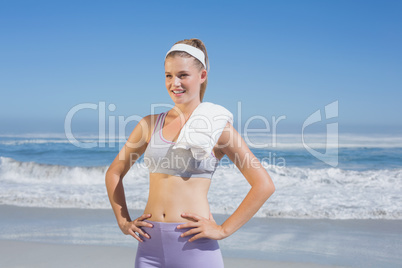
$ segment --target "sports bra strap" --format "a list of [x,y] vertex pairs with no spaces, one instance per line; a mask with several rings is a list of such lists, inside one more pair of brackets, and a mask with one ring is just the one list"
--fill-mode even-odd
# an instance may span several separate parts
[[154,128],[151,135],[150,140],[150,142],[155,132],[157,132],[159,130],[160,126],[159,127],[161,120],[162,122],[161,118],[163,113],[162,113],[158,115]]

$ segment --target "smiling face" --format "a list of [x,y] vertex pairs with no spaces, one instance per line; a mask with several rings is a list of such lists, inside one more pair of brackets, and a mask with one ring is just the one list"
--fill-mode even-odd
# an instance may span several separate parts
[[200,88],[201,84],[206,80],[207,74],[206,70],[200,70],[196,64],[194,63],[195,59],[191,57],[191,58],[176,56],[171,57],[167,57],[165,61],[165,84],[169,94],[173,101],[177,104],[200,104]]

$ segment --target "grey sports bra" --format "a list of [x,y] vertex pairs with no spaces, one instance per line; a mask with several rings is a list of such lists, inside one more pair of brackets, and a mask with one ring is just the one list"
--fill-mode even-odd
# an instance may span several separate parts
[[219,163],[219,159],[214,156],[212,152],[209,157],[200,161],[193,158],[192,154],[190,149],[173,149],[175,142],[167,141],[163,136],[162,130],[167,112],[158,115],[155,126],[148,145],[144,154],[144,163],[148,168],[151,173],[160,173],[183,177],[198,177],[211,179]]

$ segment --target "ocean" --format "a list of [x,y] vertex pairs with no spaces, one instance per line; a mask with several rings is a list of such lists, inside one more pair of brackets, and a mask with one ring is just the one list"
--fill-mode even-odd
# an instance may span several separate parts
[[[255,217],[266,218],[321,219],[402,219],[402,137],[389,135],[339,134],[338,144],[325,144],[326,136],[321,134],[311,134],[303,138],[297,134],[279,134],[275,137],[260,135],[249,136],[245,139],[254,155],[259,159],[272,178],[277,190],[258,212]],[[0,205],[11,205],[25,207],[100,209],[111,209],[107,195],[104,180],[106,170],[124,144],[124,140],[101,139],[96,135],[75,135],[76,141],[72,143],[64,134],[38,134],[0,135]],[[213,177],[208,199],[213,213],[228,215],[233,213],[251,187],[234,164],[225,156],[221,161]],[[147,201],[149,173],[141,157],[133,166],[124,178],[124,182],[128,207],[134,210],[143,210]],[[317,155],[310,153],[313,148]]]

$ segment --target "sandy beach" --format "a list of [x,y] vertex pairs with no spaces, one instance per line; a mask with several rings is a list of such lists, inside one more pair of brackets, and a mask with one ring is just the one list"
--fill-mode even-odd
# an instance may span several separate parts
[[[1,254],[0,266],[5,268],[8,267],[39,267],[43,268],[64,267],[97,267],[101,268],[114,267],[134,267],[135,250],[124,247],[95,246],[83,245],[68,245],[44,243],[8,241],[0,241]],[[327,266],[309,263],[272,262],[274,261],[233,258],[224,258],[225,266],[229,268],[252,267],[260,268],[271,267],[336,267],[334,266]]]
[[[312,220],[270,219],[254,218],[241,229],[230,237],[219,242],[224,257],[225,267],[383,267],[399,267],[402,263],[402,259],[398,253],[402,250],[402,225],[400,220]],[[0,267],[134,267],[134,262],[137,242],[121,233],[116,224],[111,210],[63,209],[32,208],[0,205],[0,219]],[[228,216],[224,215],[215,215],[216,222],[221,222]],[[138,215],[140,211],[133,211],[132,215]]]

